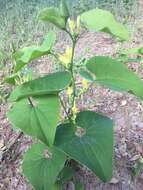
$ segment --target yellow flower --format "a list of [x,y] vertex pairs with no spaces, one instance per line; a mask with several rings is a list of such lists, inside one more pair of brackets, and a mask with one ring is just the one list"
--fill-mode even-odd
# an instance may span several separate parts
[[73,34],[76,27],[75,21],[71,19],[69,19],[68,22],[71,33]]
[[78,111],[78,107],[77,109],[76,104],[74,101],[74,106],[72,107],[72,111],[73,115],[76,115]]
[[59,55],[59,59],[63,65],[67,68],[70,62],[71,62],[72,56],[72,48],[68,47],[67,46],[65,53],[63,55]]
[[78,16],[77,19],[77,33],[80,33],[81,26],[80,23],[80,16]]
[[85,79],[83,79],[82,82],[83,88],[86,89],[89,87],[89,82]]
[[73,88],[72,87],[68,87],[67,91],[67,95],[70,97],[73,93]]

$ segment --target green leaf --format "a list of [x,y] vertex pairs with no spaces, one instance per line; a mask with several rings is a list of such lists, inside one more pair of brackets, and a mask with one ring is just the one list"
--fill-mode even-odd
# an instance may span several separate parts
[[95,80],[91,73],[87,70],[85,69],[80,69],[79,73],[82,77],[91,82]]
[[35,59],[36,59],[42,56],[49,54],[52,47],[55,42],[56,36],[54,32],[50,31],[47,36],[43,42],[40,46],[37,46],[25,47],[14,54],[13,56],[16,62],[16,65],[14,69],[14,72],[17,72],[22,69],[25,65],[29,63]]
[[11,101],[15,101],[24,97],[31,96],[43,95],[52,94],[56,94],[66,88],[71,82],[71,76],[69,72],[65,71],[61,72],[58,72],[46,75],[47,76],[41,77],[39,78],[25,83],[20,86],[17,87],[11,94],[9,100]]
[[60,171],[61,171],[64,166],[65,161],[66,159],[65,154],[60,151],[54,147],[50,148],[49,148],[43,144],[34,144],[26,153],[24,157],[23,166],[22,165],[24,175],[26,176],[35,189],[36,190],[46,190],[57,189],[54,184]]
[[75,185],[75,190],[85,190],[84,185],[79,182],[76,182]]
[[60,0],[60,10],[61,16],[65,17],[66,19],[70,16],[69,11],[67,4],[68,3],[64,0]]
[[97,8],[86,12],[81,15],[81,21],[85,27],[91,30],[99,31],[103,31],[104,32],[109,33],[121,39],[122,40],[127,40],[129,39],[129,35],[128,32],[124,26],[116,21],[113,15],[108,11]]
[[139,54],[143,55],[143,47],[139,48],[139,52],[138,50]]
[[123,91],[129,92],[139,97],[143,98],[143,81],[134,73],[127,68],[125,64],[109,57],[100,56],[96,56],[87,61],[87,65],[86,66],[88,70],[96,76],[96,81],[101,84],[106,86],[114,90]]
[[63,190],[62,184],[55,183],[57,184],[54,184],[53,188],[50,190]]
[[137,54],[135,55],[142,54],[143,54],[142,49],[143,51],[143,47],[139,47],[141,48],[133,48],[125,49],[119,52],[121,55],[132,55]]
[[15,74],[5,77],[4,81],[9,84],[14,85],[16,84],[16,79],[18,79],[20,77],[16,74]]
[[143,61],[142,57],[139,57],[135,58],[130,58],[128,59],[128,63],[136,63],[134,62],[138,63],[141,63]]
[[65,166],[61,172],[59,176],[59,179],[62,184],[69,182],[74,175],[75,173],[75,171],[71,168],[67,166]]
[[41,19],[41,20],[49,22],[55,25],[59,28],[61,29],[65,29],[66,25],[66,18],[64,17],[60,14],[60,10],[56,8],[52,7],[48,7],[50,8],[46,8],[41,11],[39,15],[39,19]]
[[51,95],[45,96],[31,98],[32,103],[33,101],[33,107],[28,100],[29,99],[22,99],[14,104],[12,108],[10,110],[7,115],[13,126],[14,127],[19,128],[24,132],[29,135],[30,135],[39,139],[43,142],[50,146],[51,145],[53,144],[55,136],[56,128],[60,118],[60,105],[59,101],[58,96]]
[[52,190],[63,190],[62,185],[61,184],[57,184],[57,183],[53,186]]
[[77,131],[75,132],[73,127],[69,124],[64,124],[59,126],[57,130],[55,141],[55,146],[56,146],[67,154],[72,158],[78,161],[86,166],[94,172],[98,177],[104,181],[107,181],[111,179],[112,175],[112,168],[113,146],[113,125],[112,120],[106,117],[94,112],[90,111],[82,111],[84,112],[80,112],[77,116],[76,122],[78,127],[78,133]]

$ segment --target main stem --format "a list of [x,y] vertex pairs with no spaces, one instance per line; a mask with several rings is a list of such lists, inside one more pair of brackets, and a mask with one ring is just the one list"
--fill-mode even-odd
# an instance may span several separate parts
[[76,93],[76,89],[75,80],[73,67],[74,63],[74,58],[75,48],[77,40],[77,38],[73,37],[71,33],[70,32],[66,30],[66,31],[70,37],[72,42],[72,51],[71,64],[70,62],[69,72],[71,73],[72,81],[72,85],[73,91],[71,105],[69,112],[70,111],[71,116],[73,116],[72,109],[74,105],[75,101]]
[[73,40],[72,43],[73,41],[72,53],[72,57],[71,61],[70,70],[72,78],[72,82],[73,94],[72,99],[71,110],[73,108],[75,100],[76,94],[76,89],[75,80],[73,68],[74,60],[74,55],[76,43],[77,42]]

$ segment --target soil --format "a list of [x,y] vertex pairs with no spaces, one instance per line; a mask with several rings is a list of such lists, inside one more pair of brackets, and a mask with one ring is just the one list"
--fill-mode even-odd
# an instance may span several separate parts
[[[114,173],[113,177],[110,183],[103,183],[87,169],[82,167],[76,174],[75,178],[80,180],[85,186],[85,190],[143,190],[143,173],[142,169],[135,177],[134,170],[139,161],[143,156],[143,103],[137,98],[126,93],[122,93],[114,92],[106,88],[96,85],[90,89],[82,98],[79,104],[79,109],[81,110],[88,109],[97,111],[108,116],[114,120],[115,124],[114,131],[115,129],[115,145],[114,150],[115,150]],[[21,162],[23,154],[31,143],[31,139],[25,135],[21,134],[17,131],[13,131],[6,117],[6,112],[9,106],[6,102],[0,106],[0,115],[1,135],[0,146],[1,150],[0,153],[1,159],[0,172],[0,190],[28,190],[32,189],[24,177],[21,173]],[[80,40],[76,49],[76,58],[80,54],[85,54],[84,46],[88,47],[88,51],[85,56],[90,57],[95,54],[100,55],[115,56],[120,44],[115,41],[108,36],[100,34],[88,33],[84,33],[84,39]],[[51,63],[46,58],[35,64],[34,70],[41,72],[49,72]],[[128,65],[130,69],[139,74],[140,77],[143,78],[143,63],[132,63]],[[130,46],[140,46],[137,35]],[[67,190],[74,189],[71,183]],[[56,47],[63,47],[63,44],[59,43]],[[129,47],[129,45],[125,43],[124,47]],[[69,42],[67,39],[67,45]],[[8,147],[12,147],[9,150]]]

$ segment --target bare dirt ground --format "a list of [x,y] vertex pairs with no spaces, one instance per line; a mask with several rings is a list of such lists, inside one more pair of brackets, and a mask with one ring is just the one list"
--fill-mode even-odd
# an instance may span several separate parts
[[[96,178],[91,172],[84,168],[83,168],[77,173],[75,177],[85,184],[85,190],[143,190],[143,171],[140,171],[138,175],[133,177],[133,172],[135,167],[139,164],[139,160],[143,157],[143,103],[138,99],[133,96],[126,93],[121,93],[113,92],[101,86],[96,85],[92,88],[90,88],[86,95],[83,96],[79,104],[79,108],[80,110],[89,109],[97,111],[102,113],[108,116],[114,120],[115,124],[115,145],[114,150],[115,150],[114,173],[113,178],[110,183],[103,183]],[[23,135],[15,141],[18,135],[18,132],[14,132],[11,127],[6,117],[6,112],[8,108],[8,104],[4,104],[0,106],[0,115],[1,135],[0,146],[1,150],[0,154],[2,159],[1,158],[0,173],[0,190],[28,190],[32,189],[26,180],[21,173],[21,159],[24,152],[31,143],[31,139],[28,137]],[[95,54],[98,55],[110,55],[114,56],[119,46],[116,42],[107,36],[101,35],[100,34],[86,33],[84,39],[85,40],[81,39],[76,49],[76,58],[81,54],[85,54],[83,47],[85,46],[90,49],[86,55],[88,57]],[[40,61],[37,65],[36,70],[42,73],[49,72],[49,60],[44,59],[44,61]],[[143,78],[143,63],[132,63],[128,65],[132,70],[139,74],[140,77]],[[136,39],[132,42],[131,46],[138,46],[142,43],[138,38],[140,34],[137,34]],[[59,43],[56,47],[63,47],[63,44]],[[6,148],[10,146],[10,150]],[[71,189],[70,184],[68,189]],[[125,46],[129,46],[127,43]]]

